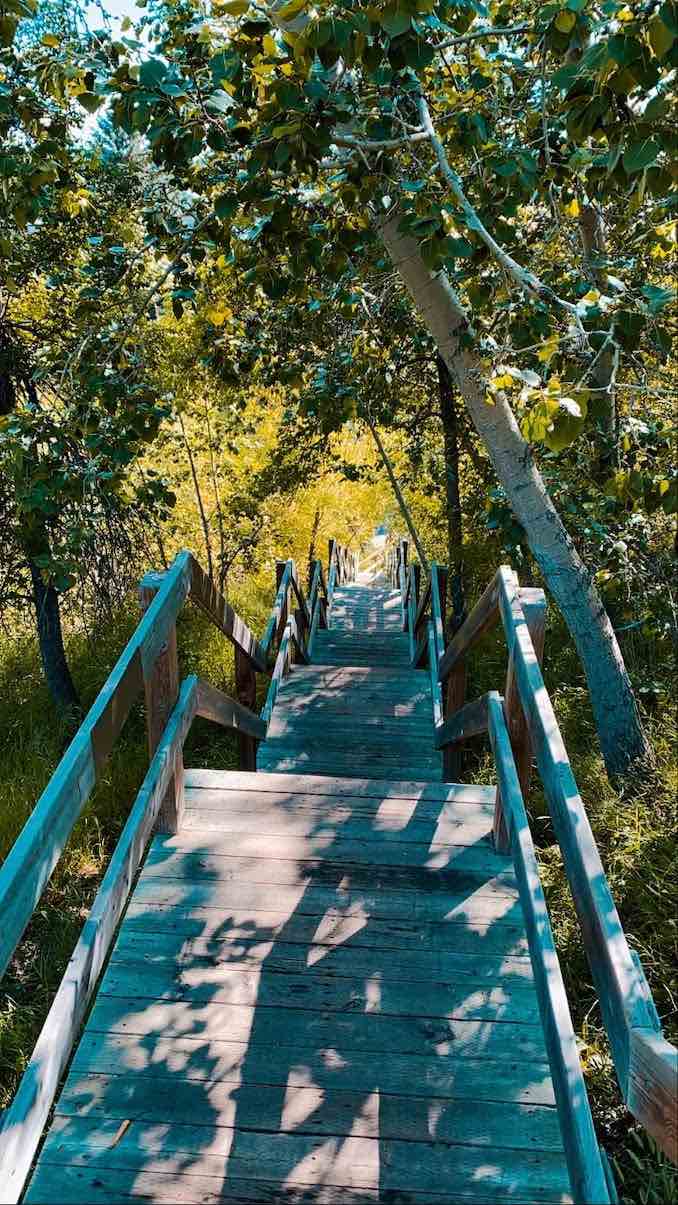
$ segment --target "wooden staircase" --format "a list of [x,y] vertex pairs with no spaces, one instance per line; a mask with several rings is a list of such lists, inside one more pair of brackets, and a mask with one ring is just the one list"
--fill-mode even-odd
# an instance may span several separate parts
[[[0,1202],[64,1202],[287,1203],[291,1205],[453,1205],[551,1202],[608,1205],[616,1200],[615,1186],[597,1143],[523,801],[529,770],[525,741],[531,739],[578,908],[626,1100],[669,1151],[675,1139],[675,1051],[662,1038],[639,962],[627,948],[547,697],[532,640],[544,603],[502,568],[453,642],[443,642],[441,578],[435,564],[424,590],[401,545],[390,559],[388,575],[358,573],[354,556],[332,542],[327,577],[317,562],[307,598],[291,561],[278,565],[278,591],[266,633],[259,642],[185,553],[166,575],[144,579],[146,614],[0,872],[0,960],[9,958],[141,684],[145,681],[152,761],[16,1096],[0,1125]],[[239,702],[192,677],[179,684],[172,625],[185,598],[191,597],[235,644]],[[501,616],[511,653],[505,703],[496,692],[450,711],[469,643]],[[237,731],[240,771],[183,768],[182,743],[196,713]],[[473,732],[489,732],[499,788],[442,782],[450,748]],[[261,717],[248,706],[256,671],[271,675]],[[505,710],[515,689],[522,709],[518,718]]]
[[350,583],[334,590],[329,628],[317,632],[310,654],[311,664],[294,666],[279,690],[267,734],[258,751],[257,765],[260,770],[387,779],[409,779],[435,781],[442,780],[442,756],[434,747],[434,724],[429,673],[411,666],[408,635],[403,635],[399,592],[387,586],[367,586]]

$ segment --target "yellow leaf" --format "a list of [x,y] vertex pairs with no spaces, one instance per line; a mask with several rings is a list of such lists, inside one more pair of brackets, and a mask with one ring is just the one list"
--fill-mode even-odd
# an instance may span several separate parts
[[47,34],[42,37],[41,42],[44,45],[50,47],[59,47],[59,38],[51,34]]
[[543,343],[537,354],[537,358],[542,362],[547,363],[557,351],[559,346],[559,335],[552,335]]
[[659,482],[659,493],[660,497],[667,493],[670,487],[669,480],[664,479]]
[[206,308],[206,316],[211,323],[216,326],[223,325],[228,318],[232,316],[232,310],[223,303],[219,302]]
[[269,34],[266,34],[263,39],[263,47],[266,54],[272,57],[276,57],[278,49],[275,39]]
[[561,10],[555,19],[555,25],[558,30],[565,34],[570,33],[576,22],[576,14],[568,10]]
[[616,19],[623,22],[626,22],[634,20],[634,13],[627,5],[614,14]]
[[583,296],[582,300],[590,304],[594,304],[597,303],[601,296],[600,291],[595,289],[591,289]]
[[486,404],[490,406],[496,406],[496,400],[492,393],[489,390],[486,394],[484,399]]
[[577,218],[580,213],[580,208],[578,200],[575,197],[569,204],[565,205],[564,210],[567,215],[573,218]]

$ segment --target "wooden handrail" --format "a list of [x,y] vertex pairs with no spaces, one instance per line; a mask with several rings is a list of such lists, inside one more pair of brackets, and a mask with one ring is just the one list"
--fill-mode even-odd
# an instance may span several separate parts
[[261,738],[267,729],[264,721],[221,692],[192,676],[185,680],[120,837],[12,1103],[4,1113],[0,1127],[0,1180],[3,1202],[10,1205],[19,1200],[57,1090],[121,916],[142,857],[175,770],[176,753],[181,750],[195,716],[202,715],[230,729],[248,731]]
[[494,691],[485,696],[490,737],[496,763],[498,780],[505,806],[512,853],[518,883],[543,1030],[547,1049],[570,1180],[574,1200],[592,1205],[607,1205],[612,1200],[592,1120],[564,983],[557,955],[528,821],[500,696]]
[[449,745],[464,741],[488,731],[488,694],[484,694],[477,699],[470,702],[456,712],[436,729],[434,742],[436,748],[442,749]]

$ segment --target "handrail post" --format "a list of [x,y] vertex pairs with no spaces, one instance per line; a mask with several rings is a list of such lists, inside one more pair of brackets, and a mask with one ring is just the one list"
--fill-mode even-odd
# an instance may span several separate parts
[[[446,720],[450,718],[464,706],[466,695],[466,680],[467,674],[465,657],[460,659],[448,677],[445,698],[444,716]],[[444,775],[445,781],[454,781],[458,779],[461,772],[463,751],[460,744],[445,746],[443,753]]]
[[[523,798],[528,799],[532,767],[532,748],[527,723],[523,709],[516,675],[514,651],[510,651],[504,695],[504,713]],[[532,588],[519,588],[518,578],[514,573],[514,579],[519,595],[529,633],[538,663],[542,665],[545,640],[546,614],[546,600],[543,590]],[[508,852],[509,842],[501,793],[497,788],[493,832],[495,846],[499,852]]]
[[[256,711],[257,693],[256,671],[248,657],[244,654],[240,648],[235,647],[235,676],[236,696],[239,702],[251,711]],[[256,771],[257,739],[242,731],[238,731],[237,736],[239,769],[243,771]]]
[[[288,618],[289,608],[289,587],[285,594],[279,624],[274,636],[276,643],[280,642]],[[287,565],[287,561],[281,560],[276,560],[275,566],[276,578],[276,595],[280,587]]]
[[[144,672],[144,686],[146,705],[146,719],[149,754],[152,758],[160,742],[179,695],[179,670],[177,646],[176,623],[172,622],[165,641],[148,672]],[[154,831],[171,834],[178,834],[182,823],[184,807],[184,771],[182,750],[180,746],[175,749],[173,773],[159,810]],[[156,593],[156,589],[142,585],[139,590],[141,610],[146,612]]]

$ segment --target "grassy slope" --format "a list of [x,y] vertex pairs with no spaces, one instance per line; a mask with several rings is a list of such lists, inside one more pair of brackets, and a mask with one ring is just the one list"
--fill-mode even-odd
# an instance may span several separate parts
[[[551,616],[547,638],[546,677],[626,931],[641,956],[669,1037],[678,1037],[677,1015],[671,987],[676,959],[675,866],[672,862],[675,809],[674,726],[669,707],[662,707],[648,720],[658,759],[658,775],[621,802],[608,785],[596,747],[595,734],[581,671],[558,618]],[[0,1107],[7,1103],[24,1065],[147,764],[142,707],[134,711],[96,793],[85,810],[4,983],[0,1004]],[[613,1155],[623,1199],[629,1205],[674,1205],[678,1198],[676,1174],[633,1127],[622,1110],[569,895],[541,793],[535,785],[530,802],[533,823],[596,1120],[607,1149]],[[34,644],[0,646],[0,730],[4,755],[0,764],[0,857],[6,853],[55,765],[68,735],[57,725],[43,685]],[[137,614],[131,609],[99,634],[91,647],[82,638],[71,643],[70,658],[85,701],[91,701],[133,627]],[[194,671],[227,690],[232,680],[231,648],[201,620],[188,614],[179,626],[182,673]],[[233,740],[200,723],[188,738],[187,764],[230,766],[236,764]],[[469,696],[502,684],[506,657],[498,639],[488,638],[474,661]],[[488,754],[479,750],[468,753],[468,777],[492,779]],[[262,595],[249,599],[244,615],[260,629],[267,604]]]

